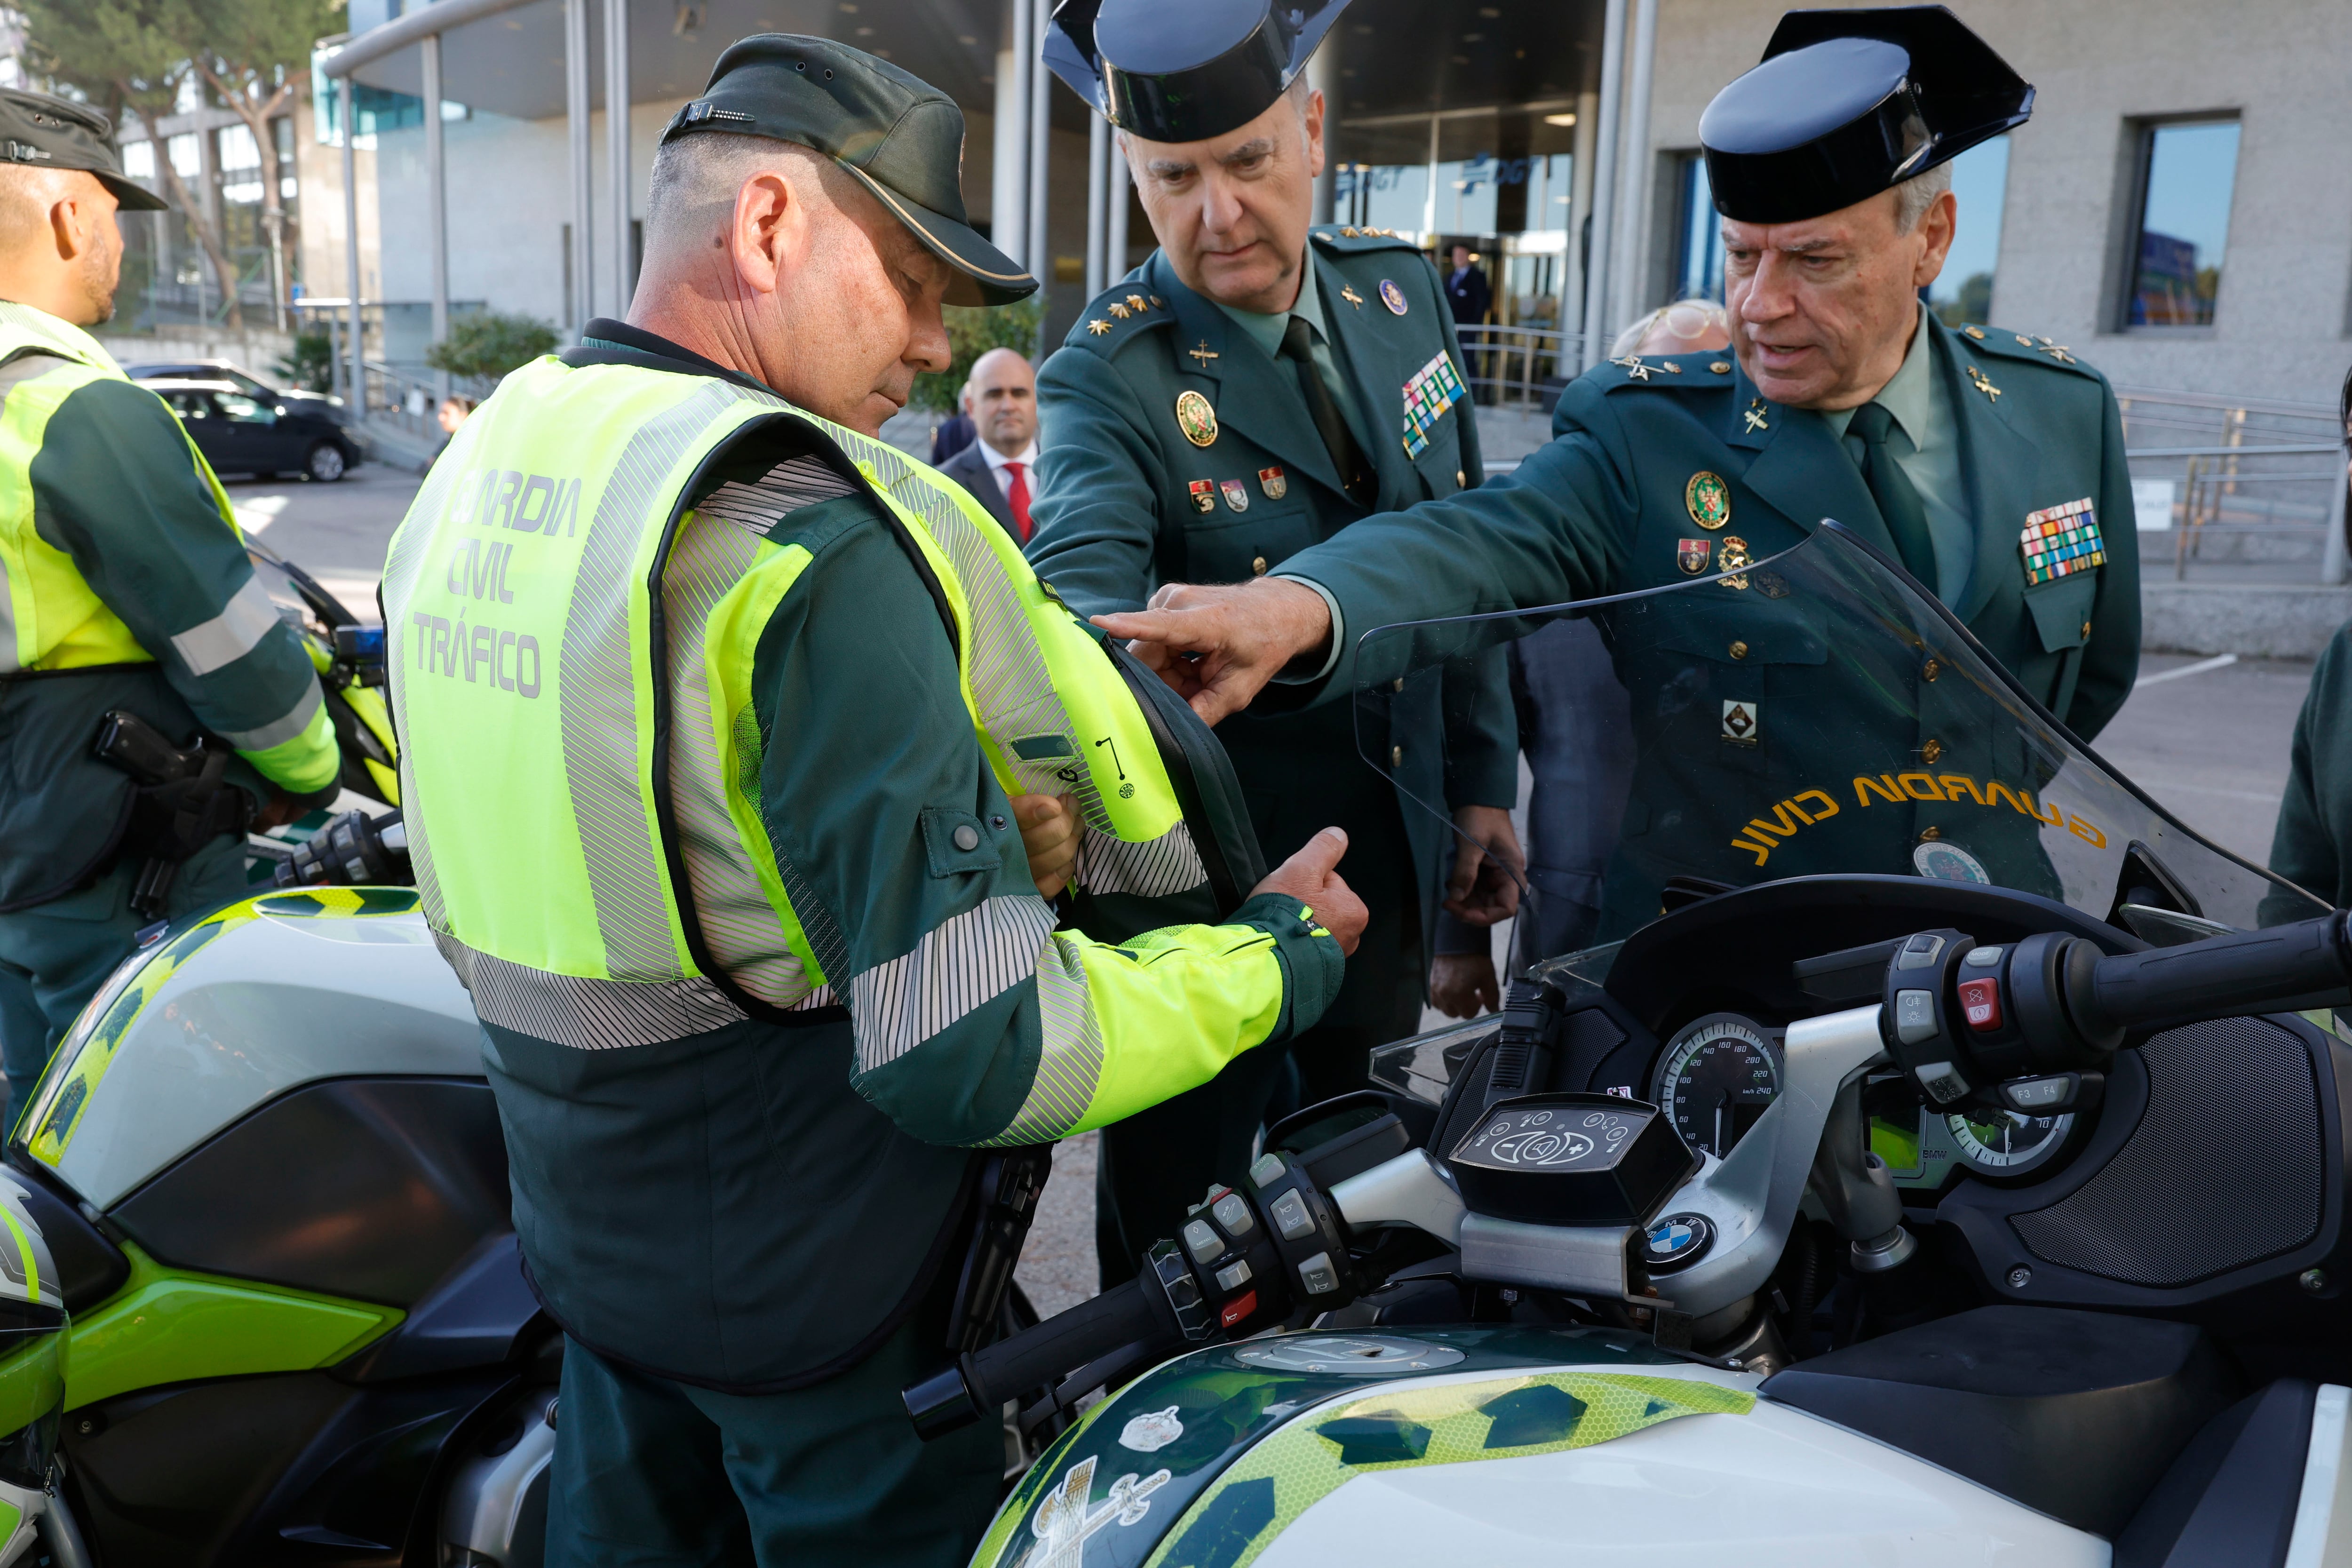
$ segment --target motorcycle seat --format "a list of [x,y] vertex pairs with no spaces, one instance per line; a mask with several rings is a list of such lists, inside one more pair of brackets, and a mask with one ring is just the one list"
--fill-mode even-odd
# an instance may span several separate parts
[[1763,1395],[1885,1442],[2079,1529],[2112,1539],[2120,1532],[2192,1438],[2243,1391],[2220,1349],[2195,1325],[2062,1309],[2003,1305],[1979,1309],[1897,1331],[1791,1365],[1762,1384]]

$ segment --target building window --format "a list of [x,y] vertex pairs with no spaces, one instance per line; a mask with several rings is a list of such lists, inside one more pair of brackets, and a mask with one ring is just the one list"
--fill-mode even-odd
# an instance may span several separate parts
[[2140,198],[2129,258],[2130,279],[2123,322],[2126,328],[2211,326],[2224,263],[2240,128],[2235,119],[2151,124],[2142,132]]
[[1724,255],[1720,216],[1714,205],[1704,155],[1696,153],[1682,154],[1678,184],[1677,264],[1673,296],[1676,299],[1706,298],[1720,302],[1724,298]]
[[1928,290],[1928,304],[1948,325],[1990,321],[1995,272],[2002,227],[2010,142],[2005,134],[1969,149],[1952,161],[1952,186],[1957,205],[1955,237],[1942,270]]

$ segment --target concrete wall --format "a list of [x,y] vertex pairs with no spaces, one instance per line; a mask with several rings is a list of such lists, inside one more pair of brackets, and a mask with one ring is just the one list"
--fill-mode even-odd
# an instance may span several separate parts
[[[2225,7],[2188,0],[1948,0],[2040,91],[2033,121],[2013,134],[1992,310],[1998,325],[2055,338],[2123,384],[2260,397],[2332,402],[2352,359],[2352,0],[2272,0]],[[2237,112],[2242,128],[2222,287],[2211,329],[2125,332],[2112,326],[2133,204],[2134,121],[2215,110]],[[1716,89],[1755,62],[1784,8],[1782,0],[1662,0],[1652,131],[1656,150],[1696,148],[1698,116]]]

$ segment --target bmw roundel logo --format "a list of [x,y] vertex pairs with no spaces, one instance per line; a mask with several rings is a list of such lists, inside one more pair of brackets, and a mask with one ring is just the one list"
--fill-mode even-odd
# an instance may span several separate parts
[[1666,1215],[1652,1224],[1643,1237],[1643,1260],[1653,1273],[1673,1272],[1695,1262],[1708,1249],[1713,1238],[1713,1224],[1705,1216],[1692,1212]]

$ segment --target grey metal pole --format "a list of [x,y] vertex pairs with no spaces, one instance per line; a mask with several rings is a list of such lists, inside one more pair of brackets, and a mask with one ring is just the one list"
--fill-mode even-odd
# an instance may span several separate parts
[[593,279],[591,124],[588,0],[565,0],[565,64],[571,196],[572,320],[567,323],[576,334],[593,313]]
[[629,108],[631,100],[631,65],[629,41],[629,0],[604,0],[607,128],[611,260],[615,318],[627,315],[635,269],[631,226],[633,176]]
[[1014,262],[1027,266],[1029,181],[1028,170],[1031,79],[1038,68],[1032,26],[1034,12],[1031,0],[1007,0],[1010,24],[1009,79],[1000,79],[999,109],[993,132],[998,143],[995,163],[998,174],[992,206],[992,240]]
[[1108,203],[1108,208],[1106,286],[1124,277],[1129,269],[1130,170],[1124,152],[1115,134],[1110,140]]
[[1106,286],[1108,209],[1108,197],[1110,128],[1101,115],[1090,115],[1089,129],[1086,272],[1087,297],[1091,300],[1101,294]]
[[1027,248],[1024,262],[1043,285],[1051,286],[1053,267],[1049,223],[1050,159],[1050,88],[1053,76],[1038,58],[1054,0],[1034,0],[1028,53],[1029,97],[1029,153],[1026,187],[1027,213]]
[[1609,255],[1612,248],[1618,127],[1623,60],[1627,0],[1607,0],[1590,210],[1591,245],[1584,292],[1582,364],[1586,370],[1600,363],[1614,331],[1609,318]]
[[344,205],[347,287],[349,319],[349,406],[356,418],[363,422],[366,415],[366,391],[361,307],[361,279],[355,150],[357,83],[347,76],[341,82],[342,132],[341,164]]
[[[446,341],[448,330],[449,279],[446,210],[446,148],[440,108],[442,98],[442,37],[433,33],[421,41],[425,140],[428,195],[428,241],[431,278],[431,340],[436,346]],[[436,400],[447,398],[450,389],[448,372],[437,369],[433,373]]]
[[1645,305],[1643,276],[1646,236],[1643,231],[1653,172],[1650,166],[1650,112],[1655,50],[1657,0],[1636,0],[1627,105],[1622,130],[1622,169],[1617,203],[1616,244],[1612,268],[1613,309],[1611,317],[1612,331],[1633,319]]

